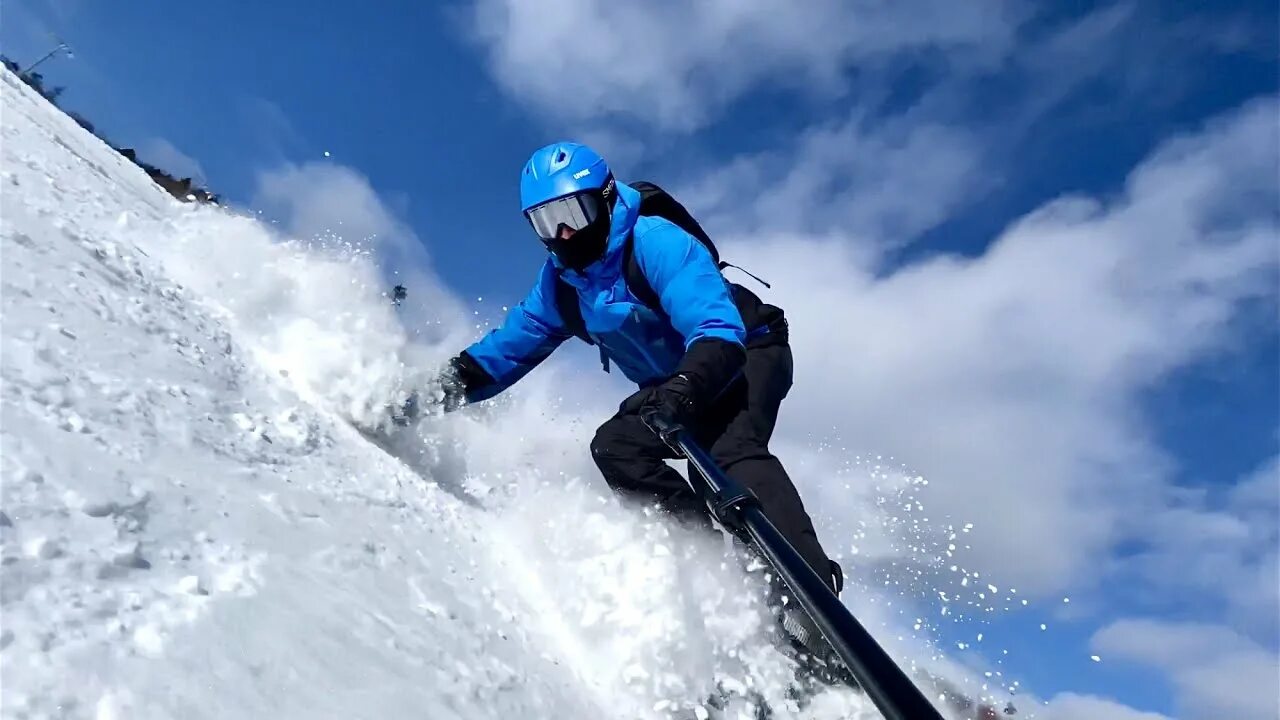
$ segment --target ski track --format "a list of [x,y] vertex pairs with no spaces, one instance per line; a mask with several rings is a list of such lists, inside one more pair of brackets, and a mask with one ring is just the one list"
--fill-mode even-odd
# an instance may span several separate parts
[[[557,472],[545,462],[582,447],[573,433],[520,444],[505,440],[512,428],[539,421],[528,408],[458,417],[452,429],[427,422],[401,462],[366,441],[339,416],[367,421],[399,380],[400,361],[416,353],[377,294],[373,269],[327,254],[286,248],[272,230],[249,218],[175,202],[134,167],[3,70],[0,152],[0,250],[3,261],[0,450],[3,565],[0,571],[0,715],[6,718],[433,718],[706,717],[699,705],[715,680],[730,688],[753,687],[774,704],[775,717],[878,718],[858,694],[832,690],[801,712],[782,699],[788,665],[768,644],[750,578],[713,539],[645,518],[601,498],[572,461]],[[747,703],[737,700],[724,717],[747,717]]]

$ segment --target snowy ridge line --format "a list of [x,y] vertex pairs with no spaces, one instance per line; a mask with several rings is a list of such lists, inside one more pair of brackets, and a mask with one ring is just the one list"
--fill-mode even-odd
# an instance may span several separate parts
[[177,199],[192,202],[218,203],[217,196],[203,188],[191,186],[191,178],[180,179],[168,172],[138,159],[135,150],[128,148],[116,148],[105,138],[97,134],[95,127],[88,119],[76,112],[65,109],[57,102],[63,88],[56,88],[51,92],[44,87],[42,77],[39,73],[30,74],[22,70],[17,63],[5,57],[2,66],[12,73],[15,78],[32,89],[79,126],[105,143],[116,152],[136,165],[142,170],[160,187]]

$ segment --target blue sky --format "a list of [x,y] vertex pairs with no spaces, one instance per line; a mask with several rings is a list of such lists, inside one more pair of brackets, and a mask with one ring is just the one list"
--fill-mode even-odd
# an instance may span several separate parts
[[[1038,524],[1082,535],[1077,549],[1043,547],[1057,536],[992,534],[974,562],[995,572],[1011,564],[1046,599],[1080,596],[1070,614],[1050,603],[992,626],[1019,661],[1005,663],[1042,697],[1069,692],[1110,698],[1142,710],[1192,718],[1208,716],[1194,688],[1210,669],[1157,662],[1142,651],[1159,633],[1136,622],[1156,621],[1169,638],[1195,622],[1226,647],[1277,651],[1272,599],[1255,608],[1239,594],[1264,594],[1274,563],[1275,517],[1249,511],[1254,486],[1275,486],[1280,354],[1276,325],[1274,132],[1249,117],[1274,117],[1278,15],[1274,4],[1063,3],[979,2],[961,7],[925,0],[876,9],[820,1],[802,17],[787,5],[765,2],[732,18],[660,3],[627,7],[581,0],[552,4],[542,13],[498,0],[447,3],[311,4],[249,2],[116,4],[35,0],[6,6],[0,44],[19,63],[43,54],[54,31],[77,51],[42,67],[50,83],[68,86],[63,105],[89,116],[113,143],[139,147],[157,163],[198,168],[210,187],[240,207],[261,208],[296,228],[298,208],[271,191],[282,170],[340,166],[365,182],[406,234],[423,243],[439,278],[464,299],[485,297],[485,313],[521,297],[544,253],[518,213],[516,173],[532,148],[561,136],[587,138],[613,159],[623,178],[643,176],[677,188],[717,238],[780,287],[794,320],[830,323],[799,351],[843,357],[849,392],[830,401],[796,397],[795,436],[838,422],[874,452],[884,450],[956,486],[1007,494],[1009,513],[1031,515],[1021,485],[1071,509]],[[897,343],[938,351],[933,364],[876,379],[874,356]],[[1265,581],[1251,591],[1209,587],[1208,577],[1169,578],[1170,569],[1216,565]],[[1208,239],[1252,223],[1271,235],[1229,254]],[[824,253],[846,264],[824,293],[805,264]],[[1035,213],[1065,195],[1092,199],[1093,215],[1055,207],[1054,223]],[[920,418],[894,414],[905,404],[935,421],[946,439],[916,435]],[[1186,200],[1176,186],[1203,169],[1207,190]],[[1183,225],[1161,225],[1203,197],[1204,211]],[[937,500],[950,511],[974,512],[958,490]],[[1270,178],[1239,158],[1254,150],[1270,162]],[[1087,658],[1099,646],[1126,660],[1093,664]],[[1138,292],[1110,284],[1127,272]],[[988,474],[1008,478],[992,488],[979,485]],[[1080,232],[1060,250],[1050,238]]]

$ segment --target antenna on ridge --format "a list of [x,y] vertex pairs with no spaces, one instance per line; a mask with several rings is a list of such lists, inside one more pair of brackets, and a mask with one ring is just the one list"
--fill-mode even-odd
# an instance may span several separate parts
[[61,52],[65,54],[67,58],[72,59],[75,57],[69,44],[64,41],[59,37],[51,34],[54,40],[58,43],[53,49],[21,71],[22,75],[27,76],[39,65]]

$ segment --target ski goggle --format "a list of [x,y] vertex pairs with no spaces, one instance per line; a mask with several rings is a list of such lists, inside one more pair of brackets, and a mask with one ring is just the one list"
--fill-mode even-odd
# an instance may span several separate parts
[[603,209],[603,197],[599,191],[578,193],[546,202],[529,210],[525,213],[538,236],[544,240],[555,240],[562,225],[576,232],[583,230],[599,217]]

